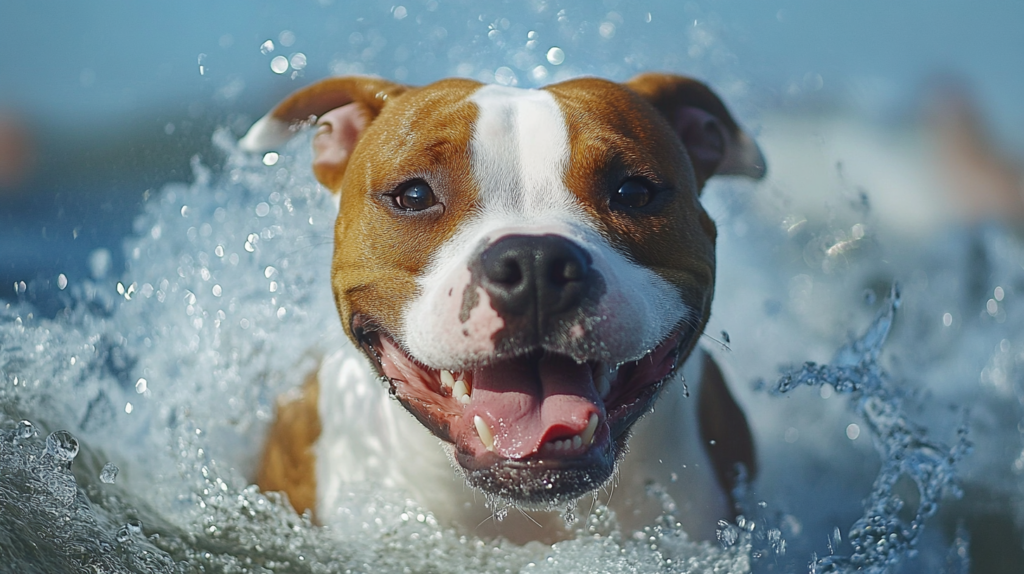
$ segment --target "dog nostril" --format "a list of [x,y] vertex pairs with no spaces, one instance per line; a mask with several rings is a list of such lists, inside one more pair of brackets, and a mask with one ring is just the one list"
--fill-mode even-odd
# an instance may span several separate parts
[[559,283],[564,283],[583,280],[585,273],[583,267],[578,261],[569,260],[558,263],[552,275],[553,280]]
[[521,267],[516,259],[510,257],[505,259],[489,273],[490,279],[495,282],[513,285],[519,283],[523,277]]

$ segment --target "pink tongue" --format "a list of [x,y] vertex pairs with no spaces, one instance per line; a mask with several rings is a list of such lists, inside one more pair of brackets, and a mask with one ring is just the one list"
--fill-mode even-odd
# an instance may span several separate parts
[[491,428],[497,453],[507,458],[524,458],[537,452],[546,441],[569,438],[584,431],[591,415],[595,413],[603,418],[603,406],[592,378],[591,366],[577,363],[567,357],[547,356],[538,361],[527,358],[504,361],[475,370],[473,374],[472,399],[464,414],[465,420],[472,421],[475,416],[481,416]]

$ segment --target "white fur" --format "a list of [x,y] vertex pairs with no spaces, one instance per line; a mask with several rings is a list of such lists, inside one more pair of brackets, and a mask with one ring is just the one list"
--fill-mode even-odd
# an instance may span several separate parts
[[596,269],[603,275],[608,289],[599,304],[599,323],[586,335],[600,342],[604,355],[592,358],[618,362],[639,359],[665,338],[681,321],[696,319],[695,312],[684,305],[671,285],[651,270],[632,262],[628,254],[615,250],[601,234],[599,222],[588,216],[564,182],[570,155],[567,123],[554,97],[547,92],[486,85],[469,98],[479,108],[470,146],[472,157],[472,174],[478,185],[480,209],[468,220],[461,222],[458,233],[438,250],[420,280],[421,293],[408,302],[404,314],[404,346],[414,357],[435,368],[452,368],[485,358],[491,349],[460,335],[464,327],[478,335],[492,334],[502,326],[484,313],[485,326],[465,325],[458,318],[462,294],[470,275],[466,271],[472,256],[483,242],[491,243],[509,234],[559,234],[573,241],[591,254]]
[[439,442],[395,400],[391,398],[365,359],[350,345],[325,358],[318,373],[319,388],[318,413],[321,423],[321,433],[316,445],[317,517],[327,525],[345,508],[344,499],[349,485],[368,484],[402,491],[427,508],[437,509],[442,515],[468,488],[461,477],[457,478]]

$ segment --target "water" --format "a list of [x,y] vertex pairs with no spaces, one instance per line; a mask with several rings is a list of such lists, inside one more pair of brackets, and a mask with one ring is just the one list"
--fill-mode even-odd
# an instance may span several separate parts
[[[278,496],[262,494],[248,484],[276,396],[299,383],[325,351],[344,345],[327,282],[334,204],[309,175],[306,137],[294,142],[273,166],[235,152],[229,135],[217,135],[226,166],[215,173],[196,162],[192,185],[171,184],[150,198],[125,246],[127,269],[109,280],[68,285],[65,311],[53,319],[39,319],[27,304],[6,303],[0,321],[0,501],[0,558],[10,571],[71,571],[79,564],[110,572],[579,571],[639,572],[850,571],[962,571],[973,546],[971,510],[943,510],[982,490],[1011,522],[1021,517],[1021,388],[1017,366],[1024,358],[1013,296],[1022,279],[1020,247],[1013,236],[997,228],[950,234],[942,248],[902,248],[850,263],[844,274],[811,274],[816,290],[789,289],[790,301],[772,303],[806,266],[787,257],[787,239],[777,237],[774,261],[751,236],[779,233],[743,205],[750,188],[721,187],[709,208],[721,214],[723,259],[714,321],[732,334],[719,343],[706,340],[727,367],[757,436],[762,472],[739,493],[745,515],[735,524],[719,524],[719,543],[695,543],[674,525],[672,500],[663,501],[667,515],[641,532],[621,532],[606,508],[580,515],[578,538],[549,547],[482,540],[441,527],[413,501],[370,484],[353,486],[338,522],[320,528],[294,513]],[[985,253],[987,283],[997,282],[1003,294],[994,308],[960,281],[922,283],[912,270],[901,294],[880,290],[903,263],[938,277],[976,264],[978,251]],[[750,347],[745,325],[785,331],[770,346]],[[952,332],[941,319],[950,308],[960,327]],[[806,363],[831,345],[832,360]],[[730,232],[738,220],[748,226],[743,239]],[[730,281],[738,272],[763,281]],[[971,363],[986,363],[968,379]],[[864,297],[864,284],[881,296]],[[1011,542],[1018,531],[1001,532]]]
[[[382,491],[373,484],[357,485],[344,499],[345,517],[326,527],[313,527],[308,517],[296,516],[277,495],[264,495],[248,484],[263,432],[272,415],[275,396],[300,383],[326,349],[349,344],[342,339],[327,280],[335,205],[309,175],[307,141],[297,143],[273,166],[233,152],[229,137],[220,135],[227,167],[215,174],[196,163],[194,185],[169,185],[151,199],[125,246],[128,270],[106,282],[71,285],[67,309],[54,320],[38,320],[28,306],[6,304],[0,322],[0,394],[5,508],[0,556],[15,569],[50,571],[93,562],[103,571],[296,571],[300,572],[387,571],[561,571],[566,567],[616,571],[682,569],[711,564],[730,570],[745,570],[748,559],[743,542],[726,549],[689,541],[670,518],[642,533],[621,533],[605,510],[596,510],[578,522],[581,538],[552,548],[484,541],[439,527],[432,517],[398,492]],[[47,547],[53,552],[22,552],[18,549]],[[28,519],[39,527],[21,528]]]
[[[845,193],[818,192],[823,210],[803,210],[776,171],[764,186],[714,182],[703,198],[720,229],[717,292],[713,317],[703,341],[722,363],[755,433],[760,469],[738,495],[744,515],[734,524],[720,523],[715,543],[695,543],[676,527],[673,503],[656,484],[648,492],[661,501],[666,515],[640,532],[622,532],[607,509],[577,510],[577,538],[556,545],[519,547],[447,530],[403,494],[369,484],[353,486],[338,522],[321,527],[248,484],[278,395],[300,384],[323,354],[345,346],[327,284],[335,206],[309,175],[308,136],[271,157],[237,155],[227,132],[216,136],[220,156],[194,162],[190,184],[168,184],[150,194],[124,246],[124,259],[100,250],[89,261],[94,279],[61,274],[51,289],[64,310],[45,320],[23,300],[0,301],[0,572],[202,572],[969,572],[1013,571],[1020,562],[1024,505],[1023,323],[1024,256],[1018,236],[1001,227],[950,228],[924,236],[900,230],[873,204],[875,189],[861,190],[837,168]],[[468,33],[453,15],[424,13],[423,31],[408,35],[430,44],[399,61],[398,38],[382,50],[380,32],[415,21],[391,12],[327,51],[302,48],[309,58],[272,61],[287,54],[284,33],[246,45],[266,74],[306,74],[376,72],[415,83],[454,73],[527,87],[586,72],[622,79],[642,69],[680,69],[712,81],[749,126],[763,97],[751,70],[720,38],[730,28],[690,3],[680,14],[641,8],[560,15],[550,6],[538,16],[505,19],[502,10],[471,21]],[[228,69],[213,58],[203,77],[217,79]],[[368,46],[390,59],[381,62],[367,56]]]

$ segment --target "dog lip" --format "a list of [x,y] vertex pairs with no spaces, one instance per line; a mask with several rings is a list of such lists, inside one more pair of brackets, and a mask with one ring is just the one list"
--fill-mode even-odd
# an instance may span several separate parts
[[[545,434],[539,447],[524,457],[505,456],[481,443],[475,434],[469,435],[464,427],[465,403],[459,404],[454,395],[446,395],[454,390],[441,384],[441,371],[425,365],[406,352],[376,320],[366,315],[354,315],[350,324],[356,341],[389,386],[390,393],[435,436],[454,446],[454,454],[469,483],[490,493],[523,502],[549,503],[572,498],[599,487],[611,476],[616,458],[622,454],[630,427],[649,411],[660,390],[678,369],[678,355],[692,343],[692,329],[682,328],[673,331],[656,347],[639,359],[618,365],[611,392],[597,402],[600,422],[588,447],[552,452],[547,442],[567,438],[571,431],[552,431]],[[513,483],[534,477],[542,483],[544,492],[534,491]],[[385,370],[386,361],[393,374],[396,367],[396,350],[405,379],[389,377]],[[514,357],[495,357],[491,362],[526,360],[520,353]],[[559,476],[574,484],[548,485],[552,481],[560,481]],[[473,385],[473,369],[465,372],[466,381]],[[602,363],[592,362],[595,374]]]

